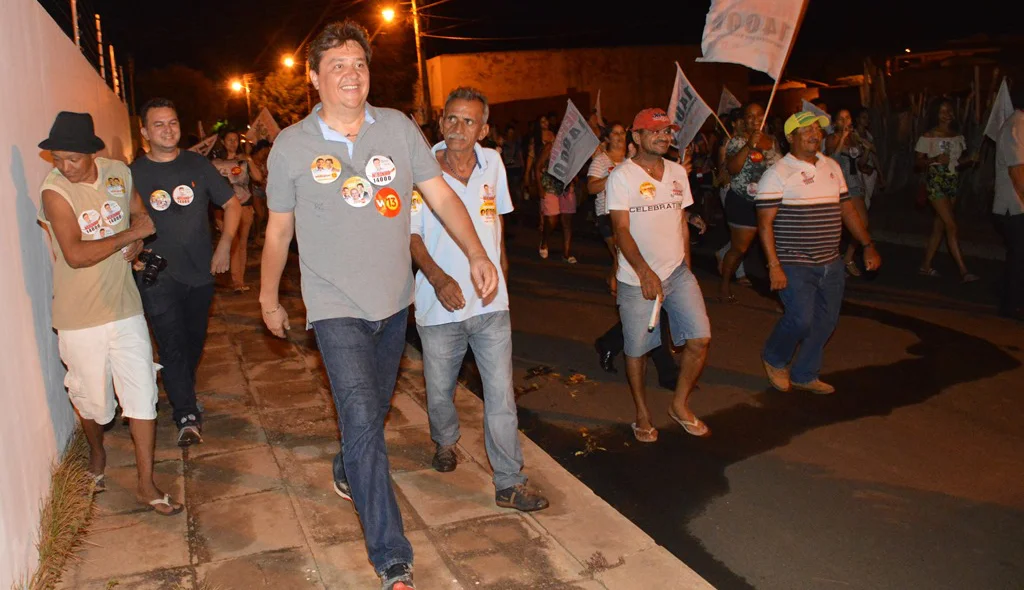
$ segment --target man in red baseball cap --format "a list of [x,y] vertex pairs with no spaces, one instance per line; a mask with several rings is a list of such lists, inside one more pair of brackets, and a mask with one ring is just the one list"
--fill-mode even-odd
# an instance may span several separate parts
[[679,164],[663,157],[668,152],[674,132],[679,129],[662,109],[650,108],[639,112],[633,121],[632,132],[638,147],[637,154],[611,172],[606,187],[607,203],[619,252],[617,301],[623,328],[627,376],[636,407],[636,422],[631,426],[639,442],[655,442],[658,436],[647,405],[644,377],[647,353],[661,344],[661,331],[656,325],[659,305],[667,312],[674,345],[684,346],[680,374],[668,415],[693,436],[707,436],[711,431],[689,408],[688,399],[705,364],[710,340],[710,325],[698,282],[690,270],[689,233],[684,210],[693,203],[686,170]]

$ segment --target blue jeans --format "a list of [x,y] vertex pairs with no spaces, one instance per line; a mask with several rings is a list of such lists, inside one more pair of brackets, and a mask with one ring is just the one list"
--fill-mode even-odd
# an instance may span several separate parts
[[468,345],[472,347],[483,384],[485,417],[484,426],[485,448],[494,473],[493,479],[496,490],[502,490],[527,481],[522,474],[523,460],[518,434],[518,422],[512,382],[512,350],[510,316],[508,310],[470,317],[464,321],[432,326],[417,326],[422,342],[429,421],[432,441],[441,446],[453,446],[460,438],[459,422],[453,399],[457,380]]
[[404,534],[403,523],[390,477],[384,433],[384,420],[389,410],[405,342],[408,308],[378,322],[352,318],[335,318],[313,322],[313,328],[329,379],[342,433],[342,450],[334,464],[335,479],[347,480],[351,487],[353,501],[362,525],[370,561],[379,574],[397,563],[412,564],[413,552],[410,544]]
[[763,360],[775,368],[785,367],[792,361],[790,376],[793,383],[810,383],[818,378],[821,367],[824,347],[837,325],[845,284],[845,273],[842,259],[823,265],[782,265],[787,278],[787,287],[779,293],[784,307],[784,312],[767,341],[763,353]]

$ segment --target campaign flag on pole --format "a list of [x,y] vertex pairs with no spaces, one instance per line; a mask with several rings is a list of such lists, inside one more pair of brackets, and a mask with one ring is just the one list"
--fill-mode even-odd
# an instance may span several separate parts
[[742,107],[742,103],[723,85],[722,93],[716,114],[720,115],[727,114],[733,110],[733,109]]
[[671,121],[680,127],[675,137],[675,146],[682,151],[693,139],[705,121],[712,113],[711,109],[703,100],[689,82],[678,63],[676,63],[677,70],[674,86],[667,113]]
[[595,110],[597,118],[597,122],[600,127],[604,128],[605,124],[603,120],[601,108],[601,91],[599,88],[597,95]]
[[256,119],[251,124],[249,130],[246,134],[246,138],[250,143],[254,144],[263,139],[273,142],[281,130],[267,108],[265,106],[260,112]]
[[805,99],[801,103],[801,110],[810,112],[817,116],[824,116],[831,118],[826,112],[816,106]]
[[802,10],[804,0],[712,0],[702,38],[702,57],[697,58],[697,62],[723,62],[740,64],[765,73],[777,80],[782,72]]
[[559,129],[551,148],[550,158],[547,172],[564,184],[568,184],[592,155],[601,142],[594,133],[587,122],[570,99]]
[[199,138],[203,138],[207,137],[201,120],[200,119],[197,123],[199,135],[198,136]]
[[984,131],[984,135],[990,138],[994,141],[997,141],[999,132],[1003,124],[1013,113],[1014,109],[1010,97],[1006,79],[1004,76],[991,109]]
[[204,156],[207,156],[215,144],[219,137],[217,134],[212,134],[188,149],[188,151],[196,152]]

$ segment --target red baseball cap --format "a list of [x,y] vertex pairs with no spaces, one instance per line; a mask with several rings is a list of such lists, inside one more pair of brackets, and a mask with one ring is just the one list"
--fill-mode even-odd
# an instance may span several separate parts
[[671,127],[673,131],[677,131],[681,128],[671,121],[665,111],[659,108],[649,108],[641,111],[636,115],[631,128],[633,130],[638,130],[659,131],[667,127]]

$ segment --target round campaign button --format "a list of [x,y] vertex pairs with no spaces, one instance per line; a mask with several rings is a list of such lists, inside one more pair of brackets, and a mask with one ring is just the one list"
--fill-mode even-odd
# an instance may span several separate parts
[[116,233],[113,229],[109,227],[104,226],[99,229],[97,234],[99,238],[103,238],[110,237],[116,234]]
[[350,205],[354,207],[361,208],[369,204],[371,200],[370,190],[371,186],[367,180],[361,177],[354,176],[347,179],[343,184],[341,191],[342,198]]
[[649,182],[643,182],[639,188],[641,195],[645,200],[651,200],[655,198],[656,192],[656,188],[653,183]]
[[111,177],[106,180],[106,190],[109,195],[113,197],[125,197],[125,188],[123,179],[119,177]]
[[181,206],[188,206],[194,201],[194,193],[191,187],[184,185],[179,185],[172,192],[174,202]]
[[757,183],[749,183],[746,188],[748,195],[752,197],[756,197],[757,193],[758,185]]
[[102,206],[102,215],[103,219],[108,226],[113,226],[122,221],[124,217],[122,210],[116,201],[108,200]]
[[390,218],[396,217],[399,213],[401,209],[401,201],[396,191],[386,187],[379,190],[374,197],[374,202],[378,212],[385,217]]
[[751,162],[756,164],[760,163],[764,160],[764,156],[763,152],[756,150],[751,150],[749,154],[749,158]]
[[233,176],[238,176],[242,174],[242,170],[241,166],[235,166],[231,168],[230,173]]
[[489,224],[493,224],[497,217],[497,212],[495,203],[496,199],[494,188],[487,184],[482,185],[480,194],[481,200],[481,205],[479,211],[481,217],[484,222]]
[[389,184],[394,180],[396,173],[396,168],[392,160],[386,156],[380,155],[374,155],[368,160],[365,170],[367,177],[376,185],[384,186]]
[[315,158],[311,164],[311,172],[315,181],[320,184],[328,184],[334,182],[339,177],[341,170],[341,165],[338,159],[330,155],[320,155]]
[[165,190],[155,190],[150,197],[150,204],[153,209],[157,211],[165,211],[170,207],[172,200],[170,195]]
[[422,209],[423,205],[423,201],[421,196],[419,192],[415,189],[413,189],[411,196],[410,212],[413,214],[418,214]]
[[95,210],[90,209],[84,211],[79,215],[78,220],[82,233],[86,235],[91,235],[98,232],[101,226],[101,215]]

